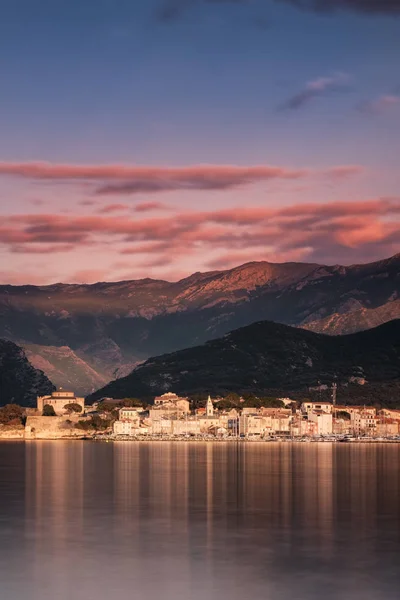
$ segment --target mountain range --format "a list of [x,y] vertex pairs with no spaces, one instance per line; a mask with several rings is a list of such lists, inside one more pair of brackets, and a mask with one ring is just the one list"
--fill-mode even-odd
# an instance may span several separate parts
[[106,381],[123,376],[149,357],[198,345],[221,336],[230,331],[261,320],[267,320],[330,334],[343,334],[363,330],[400,317],[400,254],[391,258],[370,264],[347,266],[323,266],[318,264],[253,262],[228,270],[194,274],[177,282],[147,279],[109,283],[102,282],[90,285],[58,284],[43,286],[0,286],[0,337],[13,341],[25,349],[33,365],[43,370],[57,386],[68,387],[80,394],[87,394],[104,385]]
[[24,406],[36,406],[36,396],[50,394],[55,388],[43,372],[33,367],[28,360],[22,348],[11,342],[0,339],[0,406],[10,403],[15,403]]
[[348,398],[350,385],[358,388],[358,402],[369,403],[377,401],[370,389],[370,385],[389,389],[389,395],[382,400],[389,405],[400,399],[400,320],[395,320],[370,330],[341,336],[329,336],[266,321],[256,323],[234,331],[220,338],[199,346],[152,358],[135,368],[129,376],[111,382],[88,398],[90,402],[104,397],[119,398],[134,397],[149,398],[170,391],[182,394],[202,394],[225,395],[230,392],[254,394],[264,396],[278,393],[282,395],[297,393],[308,395],[309,387],[318,386],[318,382],[330,387],[333,382],[337,382],[339,394]]

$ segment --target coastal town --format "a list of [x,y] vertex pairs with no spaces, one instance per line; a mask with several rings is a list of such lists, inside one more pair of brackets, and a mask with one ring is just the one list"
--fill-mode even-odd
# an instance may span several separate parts
[[[300,403],[288,398],[271,399],[258,406],[246,406],[245,400],[238,395],[238,406],[231,407],[225,398],[209,398],[204,402],[194,404],[190,398],[168,392],[154,398],[153,402],[147,405],[132,399],[118,399],[106,398],[87,406],[84,398],[77,397],[74,393],[60,389],[49,395],[38,397],[36,408],[15,407],[10,413],[15,427],[0,425],[0,437],[27,439],[95,439],[118,440],[151,440],[270,441],[400,441],[400,410],[363,405],[349,406],[336,403],[336,390],[334,387],[331,401],[304,401]],[[21,425],[15,425],[18,420],[18,414],[21,418]],[[15,414],[17,408],[20,412]]]
[[375,438],[400,439],[400,410],[388,409],[378,410],[374,407],[360,406],[344,406],[326,402],[304,402],[299,406],[289,398],[278,399],[282,406],[277,408],[259,407],[232,408],[228,410],[218,410],[218,400],[213,401],[209,395],[205,407],[190,411],[190,401],[173,393],[167,393],[155,398],[153,405],[148,412],[132,407],[123,407],[119,409],[119,417],[113,426],[113,436],[118,439],[150,436],[172,438],[193,437],[202,438],[270,440],[275,439],[340,439]]

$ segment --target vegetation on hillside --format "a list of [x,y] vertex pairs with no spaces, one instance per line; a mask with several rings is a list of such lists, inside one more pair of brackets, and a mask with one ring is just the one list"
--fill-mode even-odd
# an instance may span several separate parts
[[[331,396],[330,390],[316,391],[309,388],[317,386],[318,382],[329,386],[335,381],[338,385],[338,403],[361,404],[378,404],[384,406],[393,406],[399,402],[400,368],[400,319],[371,330],[345,336],[328,336],[269,322],[261,322],[234,331],[220,339],[211,341],[203,345],[150,359],[138,367],[128,376],[112,382],[107,386],[89,397],[89,402],[105,396],[113,398],[132,396],[149,397],[171,391],[185,395],[202,396],[206,394],[224,397],[233,392],[237,394],[260,398],[277,398],[289,396],[296,400]],[[354,377],[367,380],[366,386],[349,382]]]

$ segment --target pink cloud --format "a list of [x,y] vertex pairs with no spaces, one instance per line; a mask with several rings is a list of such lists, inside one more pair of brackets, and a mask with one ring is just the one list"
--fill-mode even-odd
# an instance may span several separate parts
[[145,212],[161,210],[167,210],[169,209],[168,205],[165,204],[161,202],[151,201],[153,202],[145,202],[137,204],[134,209],[137,212]]
[[102,207],[97,211],[100,214],[108,214],[114,212],[119,212],[124,211],[130,208],[129,205],[124,204],[120,203],[116,203],[114,204],[109,204]]
[[69,252],[75,249],[74,244],[60,244],[46,245],[42,244],[36,245],[32,244],[28,244],[24,245],[22,244],[20,245],[12,245],[10,249],[12,253],[23,254],[51,254],[58,253]]
[[395,107],[400,107],[400,96],[396,95],[383,95],[375,100],[368,102],[363,103],[358,107],[360,111],[369,114],[374,115],[382,114]]
[[[86,165],[60,164],[44,162],[13,163],[8,162],[0,162],[0,175],[47,181],[82,181],[86,184],[91,183],[95,184],[95,191],[96,195],[119,194],[152,193],[183,189],[194,190],[226,190],[263,181],[282,180],[296,180],[316,174],[312,169],[295,169],[283,166],[259,165],[249,166],[227,165],[215,165],[205,164],[179,167],[112,165]],[[331,174],[342,171],[348,174],[360,171],[361,167],[351,165],[335,167],[321,172]]]
[[327,94],[328,92],[336,90],[342,90],[348,86],[350,79],[349,75],[342,73],[337,73],[329,77],[322,77],[308,82],[301,90],[286,101],[281,108],[285,110],[297,110],[309,104],[313,99]]
[[[148,267],[148,277],[153,269],[161,269],[164,277],[167,265],[171,272],[185,271],[190,273],[192,263],[209,268],[222,268],[254,260],[305,260],[311,262],[360,262],[363,256],[374,259],[400,251],[400,200],[396,198],[379,198],[357,202],[334,202],[323,204],[299,204],[280,208],[258,207],[242,207],[211,211],[186,211],[161,217],[104,215],[69,216],[50,214],[32,214],[4,217],[0,229],[0,243],[12,253],[39,253],[42,246],[43,253],[66,252],[96,243],[96,254],[102,261],[104,257],[131,256],[135,267],[144,272]],[[85,252],[81,252],[82,264],[79,273],[80,281],[92,281],[97,277],[85,267]],[[103,278],[107,274],[99,268],[98,277]]]

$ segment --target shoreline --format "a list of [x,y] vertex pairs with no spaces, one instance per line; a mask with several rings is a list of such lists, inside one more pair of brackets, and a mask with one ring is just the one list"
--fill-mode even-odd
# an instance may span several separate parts
[[0,443],[9,441],[14,442],[19,441],[23,442],[58,441],[88,441],[108,443],[128,442],[143,443],[163,442],[184,443],[219,443],[237,444],[250,443],[267,444],[271,443],[290,444],[314,444],[318,443],[345,444],[396,444],[400,443],[400,436],[397,438],[361,438],[347,439],[339,438],[335,439],[329,438],[286,438],[274,438],[266,439],[226,437],[228,438],[209,437],[199,438],[201,437],[157,436],[118,436],[99,434],[94,434],[90,436],[84,435],[80,436],[76,435],[72,436],[30,437],[24,435],[22,431],[18,434],[4,436],[0,434]]

